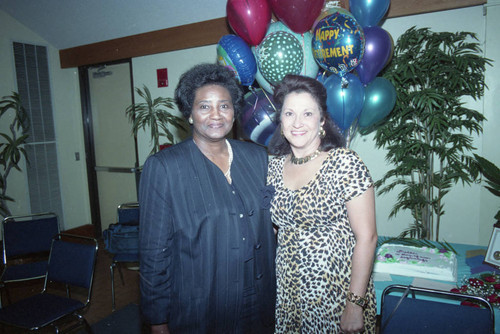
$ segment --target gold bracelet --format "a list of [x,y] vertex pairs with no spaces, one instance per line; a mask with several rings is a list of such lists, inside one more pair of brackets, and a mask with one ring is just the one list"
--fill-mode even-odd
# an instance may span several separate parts
[[368,303],[368,301],[366,298],[356,295],[350,291],[348,291],[347,294],[347,301],[348,301],[357,305],[363,308],[364,309]]

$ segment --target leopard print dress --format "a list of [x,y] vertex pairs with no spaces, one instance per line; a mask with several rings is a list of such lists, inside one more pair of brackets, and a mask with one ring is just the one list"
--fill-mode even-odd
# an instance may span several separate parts
[[[274,186],[275,192],[271,205],[272,222],[278,227],[278,247],[276,259],[277,282],[276,333],[340,333],[340,319],[346,303],[346,293],[349,289],[351,273],[351,259],[355,242],[355,237],[349,223],[345,203],[368,189],[372,184],[372,180],[366,167],[355,152],[343,148],[331,149],[315,177],[305,186],[297,190],[291,190],[284,187],[282,175],[285,157],[278,157],[269,161],[268,184]],[[376,303],[373,282],[370,278],[366,296],[369,302],[364,311],[365,333],[375,333]]]

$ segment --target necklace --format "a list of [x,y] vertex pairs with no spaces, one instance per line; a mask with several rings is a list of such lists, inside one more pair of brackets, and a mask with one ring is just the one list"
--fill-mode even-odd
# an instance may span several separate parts
[[[232,184],[231,171],[231,167],[233,160],[233,153],[232,148],[228,140],[226,138],[225,142],[227,147],[228,153],[228,168],[224,175],[230,184],[231,182]],[[193,139],[194,144],[199,147],[195,140]]]
[[228,161],[228,169],[224,174],[229,183],[232,183],[231,174],[231,167],[233,159],[233,153],[232,148],[228,140],[226,138],[226,143],[228,151],[228,156],[229,154]]
[[316,151],[309,155],[305,157],[301,158],[296,158],[294,155],[293,151],[292,151],[290,160],[292,164],[294,164],[298,165],[306,163],[316,158],[320,153],[319,149],[318,151],[317,149]]

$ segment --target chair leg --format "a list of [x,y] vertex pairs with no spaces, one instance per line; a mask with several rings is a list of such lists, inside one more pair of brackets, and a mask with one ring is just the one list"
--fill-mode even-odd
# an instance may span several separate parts
[[114,278],[114,268],[117,267],[123,287],[125,285],[123,273],[121,269],[120,263],[116,262],[113,261],[110,266],[111,282],[112,305],[112,310],[114,313],[115,309],[115,297]]
[[115,261],[114,263],[113,261],[110,266],[111,282],[111,286],[112,304],[112,310],[114,313],[115,309],[115,298],[114,281],[114,268],[116,265]]
[[117,263],[117,266],[121,281],[122,281],[122,285],[124,286],[125,285],[124,278],[122,270],[120,263]]
[[87,321],[82,315],[78,314],[75,315],[79,318],[79,319],[81,323],[83,323],[87,332],[88,333],[93,334],[93,331],[91,327]]

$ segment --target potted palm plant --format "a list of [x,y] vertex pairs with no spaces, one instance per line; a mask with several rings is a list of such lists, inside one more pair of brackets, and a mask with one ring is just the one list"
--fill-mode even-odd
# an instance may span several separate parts
[[[145,85],[142,90],[136,87],[136,93],[145,101],[132,104],[126,109],[126,113],[132,125],[132,132],[136,137],[139,129],[150,129],[150,139],[153,146],[150,155],[159,151],[161,146],[174,144],[176,142],[175,137],[171,130],[170,125],[179,130],[186,136],[189,132],[189,127],[183,118],[174,115],[170,112],[174,110],[174,102],[173,98],[167,97],[158,97],[153,99],[149,90]],[[160,142],[163,136],[167,141]]]
[[[12,168],[22,171],[19,165],[23,157],[27,159],[26,152],[24,146],[29,135],[26,132],[28,125],[28,117],[17,92],[13,92],[11,96],[4,96],[0,101],[0,119],[10,117],[10,123],[6,128],[7,132],[0,132],[2,139],[0,146],[0,166],[2,166],[0,173],[0,215],[3,217],[10,216],[11,213],[8,207],[8,201],[13,201],[15,200],[7,195],[7,180]],[[5,125],[7,121],[2,121],[2,124]]]
[[476,99],[482,97],[485,86],[484,75],[485,68],[491,61],[481,56],[481,50],[474,34],[469,32],[432,32],[427,28],[417,29],[413,27],[408,30],[397,40],[392,61],[382,75],[392,82],[397,92],[397,102],[387,120],[376,129],[375,137],[376,145],[387,149],[386,158],[394,167],[375,183],[380,195],[396,189],[400,191],[389,217],[395,216],[400,210],[410,210],[413,218],[413,223],[400,235],[422,239],[439,240],[440,218],[445,213],[443,199],[455,183],[472,184],[478,177],[477,164],[472,154],[474,150],[472,134],[482,134],[481,122],[485,120],[484,116],[478,111],[465,107],[463,99],[469,97]]

